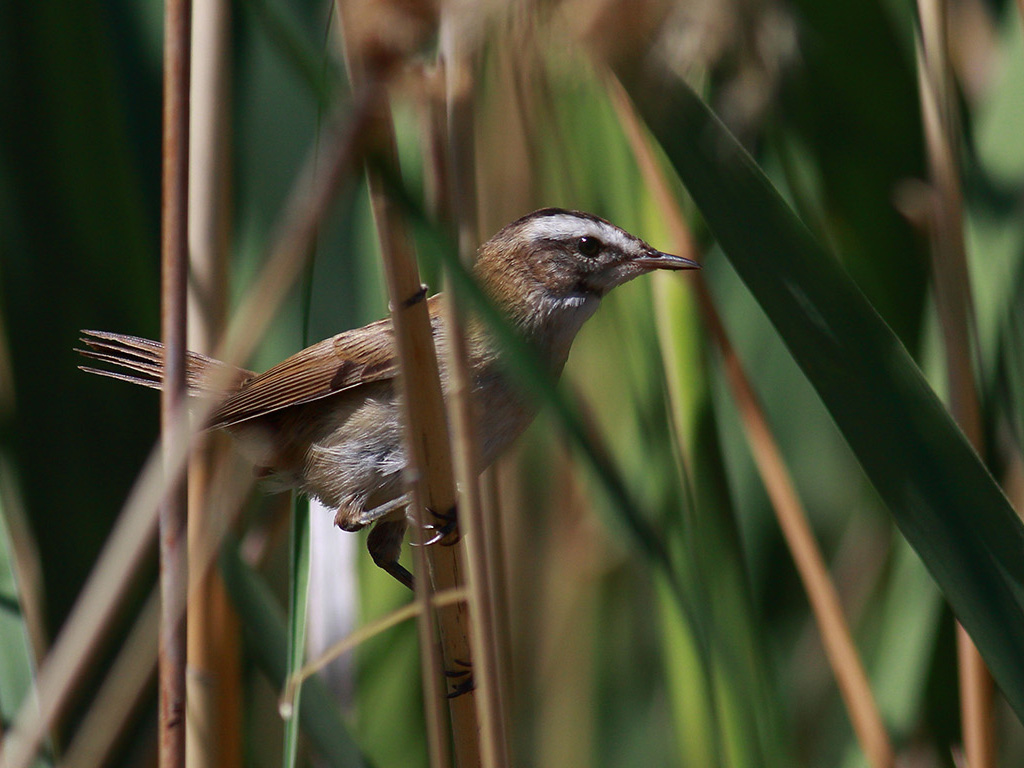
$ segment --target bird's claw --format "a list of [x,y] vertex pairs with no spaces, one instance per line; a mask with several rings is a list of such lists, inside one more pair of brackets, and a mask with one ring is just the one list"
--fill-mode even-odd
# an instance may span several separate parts
[[438,512],[432,509],[429,509],[430,514],[442,522],[442,526],[429,526],[439,534],[434,539],[443,546],[451,546],[457,544],[461,539],[461,535],[458,529],[458,519],[456,507],[453,505],[450,509],[445,512]]
[[456,664],[465,668],[454,670],[445,670],[444,673],[446,678],[455,680],[452,689],[447,695],[447,699],[453,699],[470,692],[475,689],[475,681],[472,675],[472,669],[469,663],[456,659],[452,659]]
[[[430,533],[429,538],[422,542],[422,546],[427,546],[439,543],[443,546],[451,546],[459,542],[461,538],[458,529],[457,511],[453,508],[447,512],[441,513],[429,508],[426,510],[433,516],[444,523],[440,525],[426,522],[423,526],[424,531]],[[413,541],[412,546],[419,545]]]
[[454,699],[475,690],[475,682],[471,674],[467,678],[461,681],[453,687],[453,688],[447,695],[447,699]]

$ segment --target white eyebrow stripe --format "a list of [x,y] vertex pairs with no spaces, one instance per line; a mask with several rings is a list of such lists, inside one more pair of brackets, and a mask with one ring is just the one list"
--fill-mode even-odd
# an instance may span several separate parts
[[555,214],[534,219],[525,224],[522,235],[531,240],[543,239],[560,240],[568,240],[586,236],[596,237],[603,242],[627,252],[635,248],[636,240],[622,230],[608,223],[579,217],[568,214]]

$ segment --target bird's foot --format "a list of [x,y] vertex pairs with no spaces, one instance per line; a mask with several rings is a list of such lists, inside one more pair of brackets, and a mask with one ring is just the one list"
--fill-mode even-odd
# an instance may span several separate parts
[[[454,505],[448,512],[440,512],[427,508],[427,513],[441,522],[439,523],[424,523],[423,528],[428,535],[422,545],[427,546],[439,543],[443,546],[451,546],[458,543],[462,538],[459,532],[456,507]],[[411,546],[418,546],[414,541]]]
[[453,505],[450,509],[445,512],[438,512],[432,509],[428,509],[429,514],[441,521],[441,525],[429,525],[436,533],[434,540],[444,546],[451,546],[456,544],[461,540],[461,536],[458,526],[457,506]]

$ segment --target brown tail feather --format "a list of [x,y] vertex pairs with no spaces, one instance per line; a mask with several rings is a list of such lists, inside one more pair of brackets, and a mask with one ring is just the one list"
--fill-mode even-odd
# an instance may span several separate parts
[[[159,342],[133,336],[102,331],[83,330],[81,340],[87,349],[75,349],[84,357],[117,367],[126,369],[139,375],[85,366],[78,366],[84,371],[160,390],[163,380],[163,345]],[[256,374],[195,352],[186,352],[186,379],[190,395],[219,394],[236,391]]]

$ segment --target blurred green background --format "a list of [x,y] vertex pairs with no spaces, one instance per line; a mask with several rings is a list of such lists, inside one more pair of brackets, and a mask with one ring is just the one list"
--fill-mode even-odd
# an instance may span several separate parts
[[[616,291],[580,335],[566,371],[669,545],[686,559],[690,597],[704,629],[688,624],[586,471],[579,468],[550,418],[539,419],[500,469],[512,637],[514,751],[518,765],[863,765],[797,575],[750,455],[739,416],[689,294],[673,277],[657,276]],[[38,557],[38,580],[23,587],[42,604],[42,633],[52,640],[71,607],[158,433],[155,394],[80,373],[74,347],[82,327],[158,335],[161,6],[153,2],[43,2],[0,4],[0,448],[3,513],[27,519],[24,558]],[[902,0],[713,3],[697,0],[670,5],[658,43],[746,147],[813,233],[833,253],[942,394],[946,380],[929,276],[928,240],[913,218],[915,181],[927,178],[915,56],[915,6]],[[707,268],[702,273],[767,413],[836,582],[894,744],[907,765],[953,765],[950,749],[960,741],[953,618],[930,578],[900,535],[837,428],[762,311],[680,192]],[[564,36],[574,13],[585,20],[594,3],[545,4],[479,13],[476,176],[483,237],[536,206],[556,205],[593,211],[668,251],[671,233],[645,184],[601,80]],[[1021,263],[1024,256],[1024,28],[1013,3],[958,0],[949,6],[978,364],[987,456],[994,476],[1019,495],[1024,323]],[[340,72],[337,19],[326,2],[245,0],[232,5],[232,299],[252,281],[287,192],[325,117],[316,74]],[[319,238],[308,295],[296,288],[250,366],[260,371],[311,341],[384,316],[386,304],[365,188],[339,199]],[[343,707],[358,744],[377,766],[425,764],[412,624],[368,642],[358,658],[354,696]],[[279,763],[279,736],[272,723],[275,692],[246,654],[247,765]],[[359,583],[364,620],[405,599],[361,556],[357,573],[338,573],[339,582]],[[422,126],[412,98],[399,105],[397,121],[407,184],[421,179]],[[135,765],[149,755],[153,702],[133,719],[110,764]],[[1024,762],[1024,729],[1001,701],[997,708],[1001,766]],[[709,704],[695,630],[728,658],[717,666],[719,702]],[[262,571],[282,600],[287,593],[282,539]],[[62,733],[70,733],[106,668],[101,663],[91,674]],[[129,622],[124,616],[107,647],[111,657]],[[683,369],[664,374],[673,348]],[[676,434],[680,411],[689,435]]]

